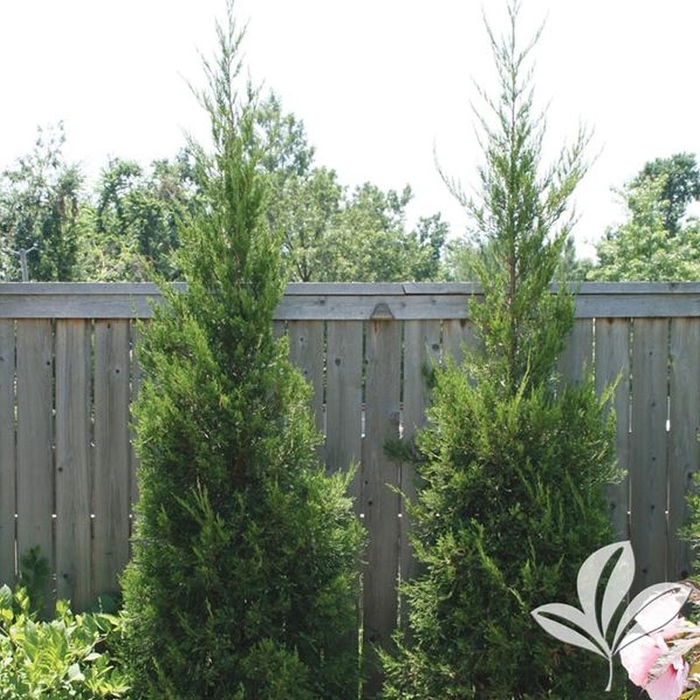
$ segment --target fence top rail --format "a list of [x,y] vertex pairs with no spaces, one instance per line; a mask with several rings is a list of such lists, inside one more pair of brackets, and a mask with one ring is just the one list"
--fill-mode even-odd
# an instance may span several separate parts
[[[471,283],[290,283],[277,309],[276,319],[284,321],[302,320],[469,319],[468,304],[479,297],[479,286]],[[149,318],[152,314],[152,304],[161,298],[157,286],[151,283],[1,283],[0,288],[0,318]],[[576,291],[576,314],[578,318],[700,317],[700,282],[668,283],[629,282],[621,283],[606,283],[592,282],[579,284]]]

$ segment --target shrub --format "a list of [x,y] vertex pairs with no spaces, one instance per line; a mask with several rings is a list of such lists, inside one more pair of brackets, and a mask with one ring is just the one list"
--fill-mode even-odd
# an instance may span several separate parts
[[241,38],[230,15],[228,30],[219,30],[221,54],[215,67],[207,65],[210,91],[200,96],[211,117],[215,152],[212,157],[197,149],[201,208],[183,231],[180,263],[187,282],[186,293],[163,289],[167,303],[154,309],[154,319],[144,328],[138,355],[146,377],[135,410],[140,461],[138,514],[133,559],[124,576],[127,651],[137,697],[212,698],[356,698],[358,682],[356,606],[361,531],[346,495],[348,475],[327,475],[317,455],[319,439],[309,407],[309,387],[289,361],[287,343],[273,336],[273,313],[282,295],[279,243],[266,226],[263,215],[265,195],[259,173],[260,153],[256,144],[253,91],[243,105],[232,84],[238,70],[236,52]]
[[408,633],[396,635],[397,653],[385,656],[386,698],[509,700],[513,698],[599,698],[607,682],[608,665],[591,654],[578,653],[544,634],[529,614],[535,607],[554,600],[578,605],[576,579],[581,562],[612,537],[602,486],[616,476],[612,419],[606,412],[606,397],[597,397],[592,376],[585,374],[578,384],[565,384],[556,377],[556,362],[573,323],[573,296],[563,283],[555,294],[549,285],[559,269],[571,225],[559,222],[568,199],[585,170],[582,158],[584,135],[541,177],[539,171],[542,126],[532,115],[532,92],[521,72],[529,50],[519,51],[515,33],[518,2],[510,3],[511,33],[499,42],[489,30],[500,81],[499,101],[485,100],[497,119],[495,128],[482,116],[486,165],[480,171],[482,194],[476,203],[458,193],[471,214],[481,243],[476,262],[484,297],[469,304],[480,344],[458,367],[451,363],[438,371],[427,427],[416,440],[420,455],[418,500],[411,510],[413,542],[421,573],[403,586],[408,610]]
[[409,642],[399,639],[400,654],[386,663],[389,677],[387,697],[418,698],[598,698],[607,681],[607,667],[600,659],[555,642],[534,623],[529,613],[537,606],[555,600],[578,606],[576,576],[583,560],[611,536],[601,488],[613,475],[612,426],[590,380],[577,387],[561,387],[558,394],[543,385],[503,396],[496,382],[483,379],[473,386],[464,368],[452,367],[439,373],[428,429],[421,434],[418,444],[427,461],[419,468],[424,484],[412,515],[415,529],[414,542],[423,574],[405,586],[410,613]]
[[7,585],[0,588],[0,700],[61,700],[71,698],[87,700],[123,697],[129,691],[124,676],[106,647],[108,641],[119,634],[120,626],[118,618],[103,613],[73,614],[65,601],[57,601],[55,619],[40,622],[30,610],[30,600],[26,590],[20,587],[14,594]]

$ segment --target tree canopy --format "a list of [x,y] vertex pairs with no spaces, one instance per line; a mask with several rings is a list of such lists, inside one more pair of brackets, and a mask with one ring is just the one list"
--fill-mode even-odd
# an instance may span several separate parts
[[683,152],[667,158],[657,158],[646,163],[630,185],[633,190],[643,187],[646,183],[660,182],[659,200],[667,203],[663,216],[665,229],[670,237],[675,236],[679,231],[680,222],[686,212],[688,206],[691,202],[700,200],[700,173],[695,155]]
[[[113,157],[101,170],[96,183],[88,183],[80,165],[67,165],[63,156],[65,136],[61,127],[57,133],[40,131],[35,149],[2,174],[0,181],[0,279],[19,279],[19,260],[11,254],[38,244],[29,259],[30,280],[143,281],[158,277],[178,280],[179,223],[198,206],[199,194],[193,175],[193,155],[186,146],[172,158],[157,159],[148,165]],[[264,154],[257,167],[266,184],[265,214],[268,225],[282,238],[282,264],[284,272],[292,281],[408,281],[437,280],[443,275],[442,258],[449,227],[439,213],[419,217],[414,227],[407,225],[406,209],[414,194],[408,184],[401,191],[383,190],[369,181],[352,189],[342,183],[334,169],[318,164],[302,120],[284,110],[278,96],[271,92],[255,106],[254,139]]]
[[441,253],[450,228],[439,214],[419,218],[414,230],[407,230],[406,209],[414,194],[408,185],[402,191],[384,190],[368,181],[350,190],[341,184],[335,171],[315,163],[315,148],[309,144],[304,124],[293,115],[284,113],[279,99],[273,92],[260,106],[257,111],[261,139],[267,150],[263,165],[269,188],[267,215],[269,223],[283,237],[283,260],[292,281],[374,281],[435,280],[441,275]]
[[688,206],[700,196],[700,176],[694,155],[679,154],[668,158],[659,158],[645,164],[640,173],[619,192],[628,211],[628,219],[620,226],[608,228],[597,247],[598,263],[588,272],[588,279],[610,281],[638,280],[643,281],[679,281],[700,279],[700,222],[695,218],[686,216]]
[[82,218],[83,190],[83,176],[78,166],[66,163],[62,150],[65,139],[63,127],[60,123],[55,129],[39,129],[33,150],[0,174],[0,280],[8,281],[21,278],[20,259],[25,252],[32,249],[27,259],[29,278],[38,281],[57,281],[73,279],[77,273],[78,254],[84,222]]

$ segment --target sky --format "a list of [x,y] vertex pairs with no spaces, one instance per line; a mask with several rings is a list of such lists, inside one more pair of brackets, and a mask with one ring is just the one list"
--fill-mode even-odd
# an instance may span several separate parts
[[[483,21],[484,14],[498,35],[506,26],[503,0],[236,0],[237,16],[248,25],[243,54],[252,81],[278,93],[284,109],[303,121],[318,163],[337,170],[340,181],[350,187],[369,181],[385,189],[400,190],[409,183],[414,193],[408,223],[440,211],[456,236],[467,228],[467,216],[441,181],[435,161],[470,192],[477,183],[477,169],[482,160],[475,129],[474,106],[480,106],[476,84],[494,92],[493,64]],[[207,122],[188,85],[203,86],[201,56],[212,56],[216,48],[214,21],[224,16],[225,0],[0,0],[0,169],[32,149],[38,127],[64,122],[67,157],[95,177],[110,157],[131,158],[145,164],[156,158],[172,157],[185,142],[184,133],[206,139]],[[575,137],[582,123],[593,133],[588,151],[592,164],[575,197],[579,220],[575,232],[579,254],[590,257],[607,226],[624,221],[625,212],[613,190],[631,179],[648,160],[687,151],[700,156],[697,31],[700,21],[700,2],[690,0],[523,0],[519,24],[524,42],[544,22],[544,30],[533,54],[536,104],[546,112],[545,163]]]

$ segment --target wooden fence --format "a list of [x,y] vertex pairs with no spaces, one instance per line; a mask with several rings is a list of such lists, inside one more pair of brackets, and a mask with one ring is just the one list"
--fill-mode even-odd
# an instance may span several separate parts
[[[16,581],[19,555],[35,544],[48,557],[58,596],[71,599],[77,609],[88,605],[100,591],[116,589],[118,576],[128,559],[132,504],[136,496],[129,413],[140,379],[133,351],[137,338],[133,319],[150,316],[149,298],[158,295],[152,285],[40,284],[0,284],[0,583]],[[277,325],[288,333],[292,357],[315,388],[313,406],[318,426],[326,434],[325,458],[330,468],[346,468],[351,461],[361,463],[354,487],[357,510],[369,532],[363,603],[365,638],[386,641],[397,622],[396,576],[411,576],[412,566],[401,497],[390,486],[412,493],[411,469],[387,459],[383,447],[388,438],[409,438],[423,422],[428,396],[422,368],[473,341],[467,306],[475,291],[470,285],[405,284],[349,285],[291,284],[277,312]],[[583,284],[577,296],[576,325],[560,365],[562,373],[574,382],[585,365],[593,368],[600,388],[619,378],[614,401],[618,419],[616,454],[629,476],[609,491],[610,512],[620,539],[631,538],[637,561],[637,586],[688,575],[692,554],[676,533],[687,517],[685,497],[700,458],[697,436],[700,418],[700,284],[618,284]]]

